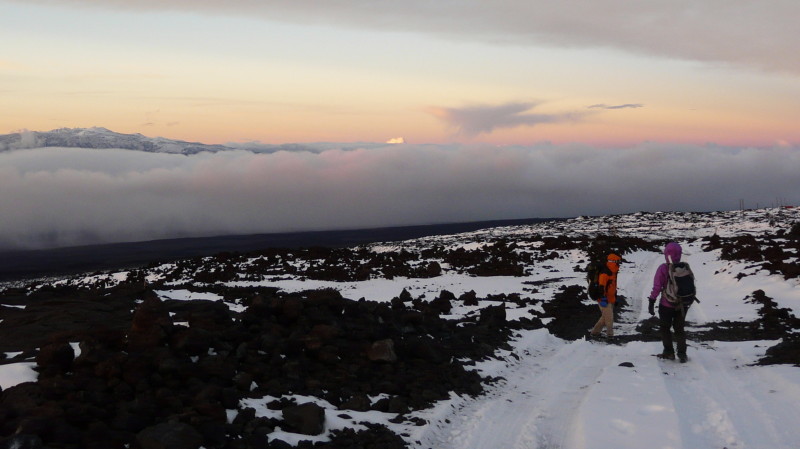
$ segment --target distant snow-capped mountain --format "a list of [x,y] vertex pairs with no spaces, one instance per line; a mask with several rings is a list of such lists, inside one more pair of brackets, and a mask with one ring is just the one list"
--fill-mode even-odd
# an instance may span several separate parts
[[182,141],[158,137],[148,137],[138,133],[134,134],[118,133],[102,127],[90,128],[62,128],[44,132],[36,131],[24,131],[0,135],[0,152],[21,149],[55,147],[134,150],[155,153],[165,153],[189,155],[204,152],[215,152],[235,150],[242,150],[257,153],[274,153],[279,151],[319,153],[328,150],[334,149],[347,151],[357,149],[382,147],[388,145],[396,145],[396,143],[354,142],[347,143],[327,142],[303,143],[269,144],[259,142],[229,143],[224,145]]
[[215,152],[233,149],[223,145],[210,145],[194,142],[189,142],[158,137],[153,138],[138,134],[122,134],[100,127],[91,128],[63,128],[45,132],[25,131],[3,135],[0,135],[0,151],[17,149],[47,147],[96,148],[111,148],[163,153],[182,154],[188,155],[203,152]]

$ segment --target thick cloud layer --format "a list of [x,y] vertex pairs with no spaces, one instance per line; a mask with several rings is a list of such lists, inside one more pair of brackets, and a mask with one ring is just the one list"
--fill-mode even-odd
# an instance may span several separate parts
[[143,153],[135,151],[50,148],[0,152],[0,248],[35,248],[104,242],[142,240],[172,237],[352,228],[509,218],[596,215],[646,210],[707,210],[736,209],[742,199],[747,206],[766,205],[777,198],[792,203],[800,203],[800,147],[763,149],[682,146],[650,144],[628,149],[598,149],[581,146],[495,147],[467,146],[418,146],[403,144],[344,150],[278,152],[267,154],[237,151],[189,156]]
[[407,0],[402,2],[351,0],[311,1],[253,0],[137,0],[23,0],[29,2],[118,8],[128,10],[182,11],[193,13],[228,14],[299,23],[318,23],[397,31],[416,31],[457,39],[478,40],[495,43],[551,45],[581,47],[607,47],[661,57],[729,63],[763,69],[800,73],[800,58],[795,57],[800,44],[800,34],[796,31],[800,5],[796,0],[773,0],[766,2],[747,0],[657,0],[633,2],[626,0],[577,0],[568,2],[504,0],[465,0],[458,2],[441,2],[426,0]]

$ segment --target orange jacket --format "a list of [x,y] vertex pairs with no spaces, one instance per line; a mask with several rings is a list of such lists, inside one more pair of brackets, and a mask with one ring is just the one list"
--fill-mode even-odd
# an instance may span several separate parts
[[617,282],[617,276],[619,269],[619,265],[621,262],[621,257],[613,253],[608,255],[608,260],[606,265],[612,274],[601,273],[598,280],[599,284],[604,287],[604,295],[607,299],[608,303],[614,304],[616,300]]

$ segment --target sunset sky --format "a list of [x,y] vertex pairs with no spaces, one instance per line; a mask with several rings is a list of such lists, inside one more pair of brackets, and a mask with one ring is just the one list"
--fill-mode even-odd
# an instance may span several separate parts
[[636,2],[622,0],[530,1],[511,0],[446,2],[415,0],[392,2],[357,0],[303,1],[256,1],[0,0],[0,132],[100,126],[118,131],[209,143],[256,141],[267,143],[310,142],[381,142],[401,137],[410,143],[485,143],[499,145],[584,143],[600,147],[624,147],[647,141],[768,147],[800,144],[800,34],[797,27],[800,5],[796,0],[663,0]]
[[[400,0],[225,0],[0,0],[0,139],[0,168],[0,211],[0,242],[0,248],[35,248],[180,237],[376,227],[534,217],[568,217],[651,211],[703,211],[800,204],[800,0],[569,0]],[[237,149],[188,156],[116,149],[44,148],[36,132],[78,127],[73,132],[103,132],[94,126],[120,133],[226,145]]]

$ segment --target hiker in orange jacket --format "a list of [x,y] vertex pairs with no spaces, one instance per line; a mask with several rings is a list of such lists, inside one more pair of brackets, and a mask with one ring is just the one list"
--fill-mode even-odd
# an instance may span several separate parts
[[616,300],[617,282],[617,276],[622,258],[616,254],[612,253],[608,255],[606,266],[609,272],[602,272],[599,277],[598,282],[603,288],[604,295],[598,301],[601,313],[600,318],[590,332],[590,336],[594,338],[599,337],[604,326],[606,329],[606,337],[610,339],[613,338],[613,311]]

